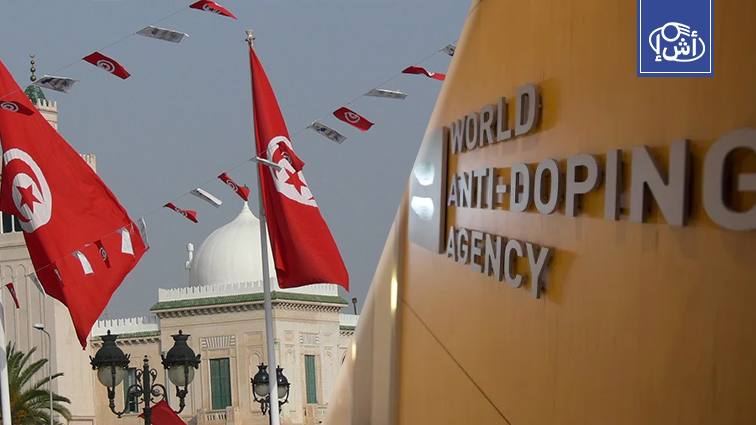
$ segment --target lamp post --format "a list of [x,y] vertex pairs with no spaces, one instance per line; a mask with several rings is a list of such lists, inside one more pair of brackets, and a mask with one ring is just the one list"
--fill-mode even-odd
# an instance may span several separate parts
[[[266,364],[257,365],[259,370],[251,380],[253,391],[254,401],[260,403],[263,415],[267,413],[270,405],[270,387],[269,376]],[[283,369],[279,365],[276,369],[277,380],[276,378],[277,388],[277,393],[279,397],[278,409],[280,414],[282,410],[282,405],[287,403],[289,394],[290,384],[288,380],[283,373]]]
[[[130,362],[130,356],[124,353],[116,344],[117,335],[112,335],[109,330],[106,335],[102,337],[103,345],[98,351],[94,358],[90,357],[93,369],[97,371],[97,378],[108,390],[109,406],[111,411],[119,418],[126,412],[128,405],[121,411],[116,411],[115,400],[115,388],[123,381]],[[188,387],[195,375],[195,369],[199,369],[200,355],[196,355],[187,343],[188,336],[180,330],[178,334],[172,336],[174,340],[174,345],[167,354],[162,356],[162,363],[168,374],[168,378],[176,387],[176,395],[180,400],[179,409],[176,413],[181,413],[185,407],[185,399],[188,393]],[[154,382],[158,375],[157,370],[150,368],[149,359],[145,356],[143,362],[143,367],[135,373],[137,382],[125,389],[125,394],[140,396],[136,403],[144,405],[144,425],[151,425],[151,405],[165,399],[167,394],[165,386]]]
[[48,380],[49,393],[50,425],[54,425],[53,418],[53,404],[52,381],[52,347],[51,336],[46,330],[44,324],[40,323],[35,323],[33,327],[47,335],[48,341],[48,358],[49,382]]

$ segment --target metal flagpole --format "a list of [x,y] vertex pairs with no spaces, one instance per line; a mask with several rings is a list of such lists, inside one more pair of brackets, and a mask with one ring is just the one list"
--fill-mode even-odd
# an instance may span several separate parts
[[2,425],[12,425],[11,416],[9,380],[8,374],[7,361],[8,354],[6,351],[5,326],[5,311],[2,299],[2,294],[0,294],[0,412],[2,415]]
[[[257,174],[259,201],[259,214],[263,277],[264,301],[266,340],[268,358],[269,388],[269,405],[270,425],[280,425],[278,392],[275,353],[273,329],[272,308],[271,290],[267,244],[267,228],[262,189],[262,175],[261,171],[263,164],[257,163]],[[247,30],[247,38],[250,48],[253,48],[254,39],[253,30]]]
[[5,327],[4,306],[2,302],[2,297],[0,294],[0,379],[0,405],[2,416],[2,425],[11,425],[11,413],[9,387],[9,381],[7,365],[7,357],[5,335]]

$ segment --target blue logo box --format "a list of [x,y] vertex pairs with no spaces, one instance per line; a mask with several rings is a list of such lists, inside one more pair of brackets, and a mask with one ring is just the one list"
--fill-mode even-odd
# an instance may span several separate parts
[[713,0],[638,0],[638,77],[713,77]]

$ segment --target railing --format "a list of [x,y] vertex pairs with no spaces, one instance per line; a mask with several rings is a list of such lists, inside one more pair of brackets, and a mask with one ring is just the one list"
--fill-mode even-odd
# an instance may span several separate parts
[[[158,302],[215,297],[229,295],[235,295],[251,293],[258,293],[263,291],[263,281],[257,281],[255,282],[246,282],[227,284],[221,284],[206,286],[199,286],[158,290]],[[275,291],[313,295],[338,296],[338,287],[334,284],[314,284],[291,289],[279,289],[276,278],[271,278],[271,289]]]
[[351,314],[340,314],[340,325],[343,326],[356,326],[358,322],[359,318],[359,315]]
[[98,320],[92,328],[91,336],[100,336],[105,335],[109,329],[113,334],[132,333],[138,332],[157,331],[159,330],[158,318],[154,315],[150,316],[129,318]]
[[222,412],[218,411],[220,412],[204,412],[204,422],[226,422],[227,415],[225,411]]

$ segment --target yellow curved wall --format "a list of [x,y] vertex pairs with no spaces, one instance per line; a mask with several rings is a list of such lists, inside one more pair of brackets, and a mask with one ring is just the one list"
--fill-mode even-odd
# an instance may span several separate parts
[[[429,127],[429,133],[505,96],[514,98],[518,87],[531,82],[540,89],[543,106],[542,124],[536,133],[449,158],[450,173],[490,166],[506,168],[517,162],[535,163],[551,158],[561,160],[583,152],[603,156],[607,150],[649,145],[665,165],[669,143],[684,137],[691,140],[695,187],[691,225],[671,228],[655,210],[649,223],[613,222],[603,219],[604,186],[586,197],[586,211],[576,218],[541,213],[450,209],[448,223],[555,248],[546,295],[536,301],[526,289],[515,289],[411,243],[407,245],[402,308],[400,419],[401,425],[463,423],[531,425],[626,425],[756,424],[756,232],[732,232],[716,227],[703,211],[700,190],[703,155],[717,138],[734,129],[756,126],[756,3],[752,0],[714,0],[714,78],[637,78],[637,2],[600,0],[484,0],[474,3]],[[756,171],[756,158],[751,157],[741,166]]]

